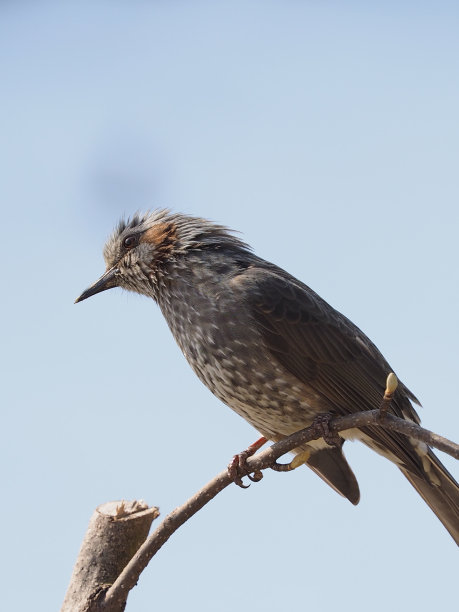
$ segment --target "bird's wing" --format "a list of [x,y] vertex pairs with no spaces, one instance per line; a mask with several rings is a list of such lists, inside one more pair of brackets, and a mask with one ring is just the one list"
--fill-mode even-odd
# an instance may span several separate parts
[[[387,375],[391,372],[390,366],[376,347],[352,322],[331,307],[308,287],[275,266],[264,267],[252,266],[239,274],[235,283],[242,291],[241,299],[250,307],[255,322],[270,352],[284,368],[317,393],[331,412],[338,414],[347,414],[379,407],[384,393]],[[363,430],[383,454],[392,454],[399,464],[416,473],[422,469],[419,463],[419,458],[404,436],[377,428],[367,428]],[[418,417],[409,400],[418,401],[404,385],[400,383],[391,406],[395,415],[419,422]]]

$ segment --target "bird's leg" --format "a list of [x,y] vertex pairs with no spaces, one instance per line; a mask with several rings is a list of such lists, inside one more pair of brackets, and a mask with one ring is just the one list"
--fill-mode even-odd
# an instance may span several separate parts
[[242,479],[241,475],[247,475],[250,480],[254,482],[257,482],[261,480],[263,476],[261,471],[257,471],[251,476],[247,471],[246,460],[267,442],[266,437],[262,437],[252,444],[245,450],[235,455],[228,466],[227,471],[228,475],[234,483],[243,488],[247,488],[251,485],[244,485]]
[[[334,415],[331,413],[324,413],[315,417],[310,427],[314,432],[316,436],[324,439],[327,444],[340,447],[343,445],[344,441],[337,433],[330,431],[329,424]],[[310,456],[311,452],[308,448],[296,455],[294,459],[290,463],[282,464],[275,462],[269,467],[274,470],[280,472],[285,472],[293,470],[307,462]]]
[[341,447],[343,445],[344,441],[337,433],[330,430],[329,424],[332,419],[335,415],[331,413],[324,413],[316,416],[311,425],[316,435],[323,438],[328,445]]

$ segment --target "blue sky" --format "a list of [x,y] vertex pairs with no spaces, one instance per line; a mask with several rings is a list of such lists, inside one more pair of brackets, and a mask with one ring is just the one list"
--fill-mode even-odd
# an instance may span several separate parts
[[[257,438],[256,432],[209,393],[190,371],[153,302],[117,289],[75,306],[72,300],[103,272],[102,245],[120,215],[163,206],[213,219],[241,231],[257,253],[294,273],[363,329],[381,349],[397,373],[421,400],[423,425],[457,441],[459,428],[456,383],[458,376],[458,205],[459,11],[455,3],[267,2],[45,2],[1,3],[0,12],[1,145],[0,152],[4,252],[2,314],[3,493],[5,608],[16,608],[19,593],[24,609],[49,610],[60,606],[89,517],[97,504],[116,499],[143,498],[166,514],[222,469],[232,455]],[[179,532],[151,563],[127,601],[130,612],[156,608],[202,610],[268,610],[302,605],[322,610],[447,609],[457,598],[457,549],[445,530],[399,472],[387,462],[356,442],[345,450],[360,483],[362,501],[356,509],[329,489],[311,471],[302,468],[291,474],[269,474],[246,492],[230,487]],[[441,458],[457,476],[457,466],[447,457]]]

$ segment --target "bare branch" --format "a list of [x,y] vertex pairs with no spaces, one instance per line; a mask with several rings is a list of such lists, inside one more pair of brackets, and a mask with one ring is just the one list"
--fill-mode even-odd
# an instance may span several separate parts
[[[126,600],[128,593],[136,584],[141,573],[152,558],[176,530],[232,482],[226,469],[208,483],[184,504],[171,512],[138,550],[107,592],[101,606],[105,610],[118,610],[114,606],[117,602]],[[435,447],[459,459],[459,445],[423,428],[412,422],[395,417],[382,410],[377,409],[334,418],[329,423],[330,431],[336,433],[350,429],[370,426],[379,426],[391,431],[395,431],[426,443],[427,445]],[[313,426],[293,434],[247,460],[247,472],[252,473],[268,468],[281,456],[303,444],[322,437]],[[394,393],[389,386],[385,395]]]
[[[75,565],[70,583],[60,612],[89,612],[99,610],[104,598],[104,593],[115,580],[147,536],[152,522],[159,515],[158,508],[150,508],[143,502],[123,502],[108,502],[98,507],[92,516]],[[125,608],[125,601],[117,597],[110,608],[112,612],[122,612]]]
[[[76,564],[62,610],[93,612],[122,612],[125,608],[128,593],[136,585],[140,575],[151,559],[176,530],[233,481],[242,484],[240,477],[247,474],[255,483],[262,478],[262,470],[270,467],[279,471],[289,471],[302,464],[301,452],[290,464],[277,464],[276,459],[310,441],[322,438],[332,440],[340,431],[371,426],[397,432],[437,448],[459,459],[459,445],[421,427],[413,422],[392,416],[389,412],[392,399],[398,383],[394,373],[388,375],[385,393],[379,409],[333,418],[326,414],[326,427],[318,427],[316,423],[284,439],[251,458],[249,451],[245,456],[244,471],[237,473],[237,481],[230,476],[231,470],[223,471],[180,507],[171,512],[149,538],[145,540],[152,521],[159,514],[157,508],[150,508],[138,502],[128,503],[111,502],[98,508],[92,518]],[[250,448],[257,449],[264,438]]]

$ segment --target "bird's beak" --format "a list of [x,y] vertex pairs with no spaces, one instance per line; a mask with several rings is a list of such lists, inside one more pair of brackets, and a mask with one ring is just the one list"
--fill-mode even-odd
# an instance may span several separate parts
[[118,286],[118,282],[117,277],[118,270],[115,266],[107,271],[92,285],[81,294],[75,301],[76,304],[96,294],[114,287]]

